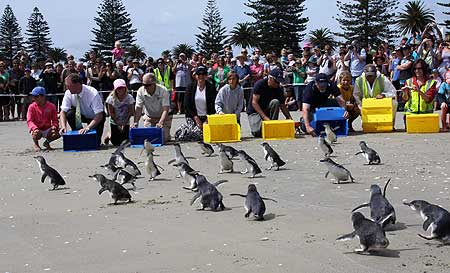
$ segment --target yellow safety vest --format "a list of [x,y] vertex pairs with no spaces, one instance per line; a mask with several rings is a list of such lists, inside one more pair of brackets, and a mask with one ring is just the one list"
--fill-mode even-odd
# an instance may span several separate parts
[[[434,105],[432,100],[430,103],[428,103],[420,97],[419,93],[417,92],[411,92],[410,90],[409,95],[409,99],[405,106],[405,114],[409,114],[414,113],[418,114],[423,113],[433,113]],[[426,93],[428,89],[432,87],[435,83],[435,80],[428,80],[420,89],[421,92]],[[409,86],[413,86],[413,79],[411,78],[406,81],[406,85]]]
[[384,90],[384,75],[379,75],[375,80],[372,90],[372,96],[370,95],[368,87],[369,87],[369,83],[365,77],[361,76],[356,79],[356,85],[358,86],[358,90],[363,91],[363,98],[374,98],[378,95],[382,93]]
[[161,74],[159,68],[155,68],[154,71],[154,73],[158,83],[166,87],[167,90],[170,91],[172,90],[170,83],[170,67],[167,67],[164,72],[164,75]]

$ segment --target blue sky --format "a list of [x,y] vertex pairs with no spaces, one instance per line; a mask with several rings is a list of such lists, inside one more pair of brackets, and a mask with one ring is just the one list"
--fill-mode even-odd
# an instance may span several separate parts
[[[158,56],[165,49],[170,49],[178,43],[187,43],[195,46],[195,35],[198,31],[207,1],[203,0],[188,1],[184,0],[172,0],[168,1],[152,0],[145,1],[139,0],[122,0],[132,19],[133,27],[138,29],[136,36],[138,44],[145,48],[146,53],[152,56]],[[50,0],[2,0],[0,7],[2,15],[5,6],[9,4],[18,20],[24,36],[28,18],[36,5],[43,14],[49,25],[54,46],[62,47],[78,59],[89,47],[90,41],[93,37],[91,30],[96,26],[93,19],[96,15],[101,0],[54,1]],[[333,17],[337,15],[336,1],[326,0],[306,0],[304,5],[308,8],[304,15],[310,18],[307,31],[322,27],[327,27],[334,31],[339,31],[339,26]],[[244,5],[248,0],[217,0],[224,24],[229,31],[237,22],[246,22],[252,19],[243,13],[249,9]],[[442,22],[444,18],[441,7],[436,4],[437,0],[425,0],[425,5],[434,11],[438,22]],[[400,7],[404,6],[407,0],[400,0]]]

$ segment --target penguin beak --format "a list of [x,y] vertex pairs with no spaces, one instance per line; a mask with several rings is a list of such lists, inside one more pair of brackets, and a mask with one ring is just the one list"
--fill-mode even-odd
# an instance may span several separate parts
[[321,159],[320,162],[325,162],[329,160],[325,158],[326,159]]
[[405,202],[403,202],[404,205],[411,206],[411,203]]

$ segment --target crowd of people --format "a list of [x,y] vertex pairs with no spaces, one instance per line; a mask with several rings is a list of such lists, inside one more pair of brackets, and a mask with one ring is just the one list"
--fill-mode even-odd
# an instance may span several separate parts
[[[443,38],[435,24],[429,24],[424,31],[409,38],[403,38],[398,45],[391,45],[385,39],[375,49],[359,45],[356,41],[336,47],[326,44],[322,48],[305,41],[301,54],[295,54],[288,49],[263,54],[259,48],[254,48],[251,55],[244,47],[238,56],[234,56],[231,46],[225,46],[221,55],[213,53],[208,56],[202,53],[194,53],[189,58],[183,52],[173,58],[165,55],[155,60],[149,56],[143,63],[140,59],[126,58],[126,50],[117,42],[110,58],[99,58],[94,50],[89,53],[89,59],[77,63],[70,54],[66,62],[54,64],[51,60],[40,59],[30,63],[25,52],[19,52],[10,65],[0,60],[0,121],[15,119],[26,120],[36,149],[40,150],[39,139],[45,138],[44,146],[50,149],[50,143],[70,128],[84,133],[91,129],[97,129],[98,143],[118,145],[127,138],[130,127],[137,127],[143,115],[143,126],[156,126],[164,129],[166,142],[171,139],[171,135],[180,140],[198,140],[201,136],[201,130],[209,114],[236,114],[239,124],[242,111],[247,113],[251,133],[257,137],[261,136],[261,121],[278,119],[280,110],[287,119],[291,119],[290,111],[302,110],[301,127],[306,134],[316,135],[311,123],[314,111],[319,107],[338,106],[346,108],[345,117],[349,119],[349,132],[353,131],[352,122],[360,116],[363,98],[392,98],[393,111],[404,111],[406,115],[411,114],[430,113],[441,108],[442,131],[448,131],[446,116],[450,99],[450,36]],[[186,115],[188,133],[171,132],[172,117],[175,113]],[[108,115],[111,129],[102,140],[103,128]]]

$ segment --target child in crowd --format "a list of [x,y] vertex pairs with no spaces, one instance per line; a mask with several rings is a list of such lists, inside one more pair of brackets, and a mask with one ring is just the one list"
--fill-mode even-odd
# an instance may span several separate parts
[[352,124],[355,119],[360,115],[360,110],[356,103],[353,93],[352,78],[351,73],[347,71],[343,71],[340,76],[340,81],[338,87],[343,99],[346,103],[346,112],[345,117],[349,119],[348,124],[348,132],[354,132]]
[[108,111],[110,115],[110,120],[111,134],[104,139],[105,144],[108,144],[110,139],[113,145],[116,146],[120,145],[123,140],[128,139],[130,125],[129,124],[130,117],[134,115],[134,105],[135,101],[132,95],[128,94],[127,86],[123,79],[118,79],[113,82],[114,89],[111,93],[106,100]]
[[27,117],[27,124],[34,143],[34,149],[36,152],[42,150],[39,144],[39,140],[42,138],[46,139],[43,144],[47,150],[51,150],[50,142],[60,138],[59,129],[58,131],[59,124],[57,116],[56,106],[46,100],[46,90],[42,87],[36,87],[32,90],[31,95],[34,102],[29,106]]
[[[450,70],[446,72],[445,77],[445,81],[442,82],[438,91],[438,93],[436,96],[436,100],[441,109],[441,113],[442,131],[447,132],[448,130],[446,119],[446,116],[448,112],[448,107],[450,103]],[[450,119],[449,122],[450,124]]]
[[115,63],[116,61],[120,61],[122,60],[122,56],[125,54],[125,50],[122,48],[121,47],[121,43],[120,41],[116,41],[115,44],[115,48],[111,51],[113,55],[112,58],[112,63]]
[[318,73],[319,68],[317,64],[317,59],[314,55],[310,57],[307,62],[307,66],[305,72],[307,76],[305,81],[306,85],[307,83],[315,81],[315,78]]

